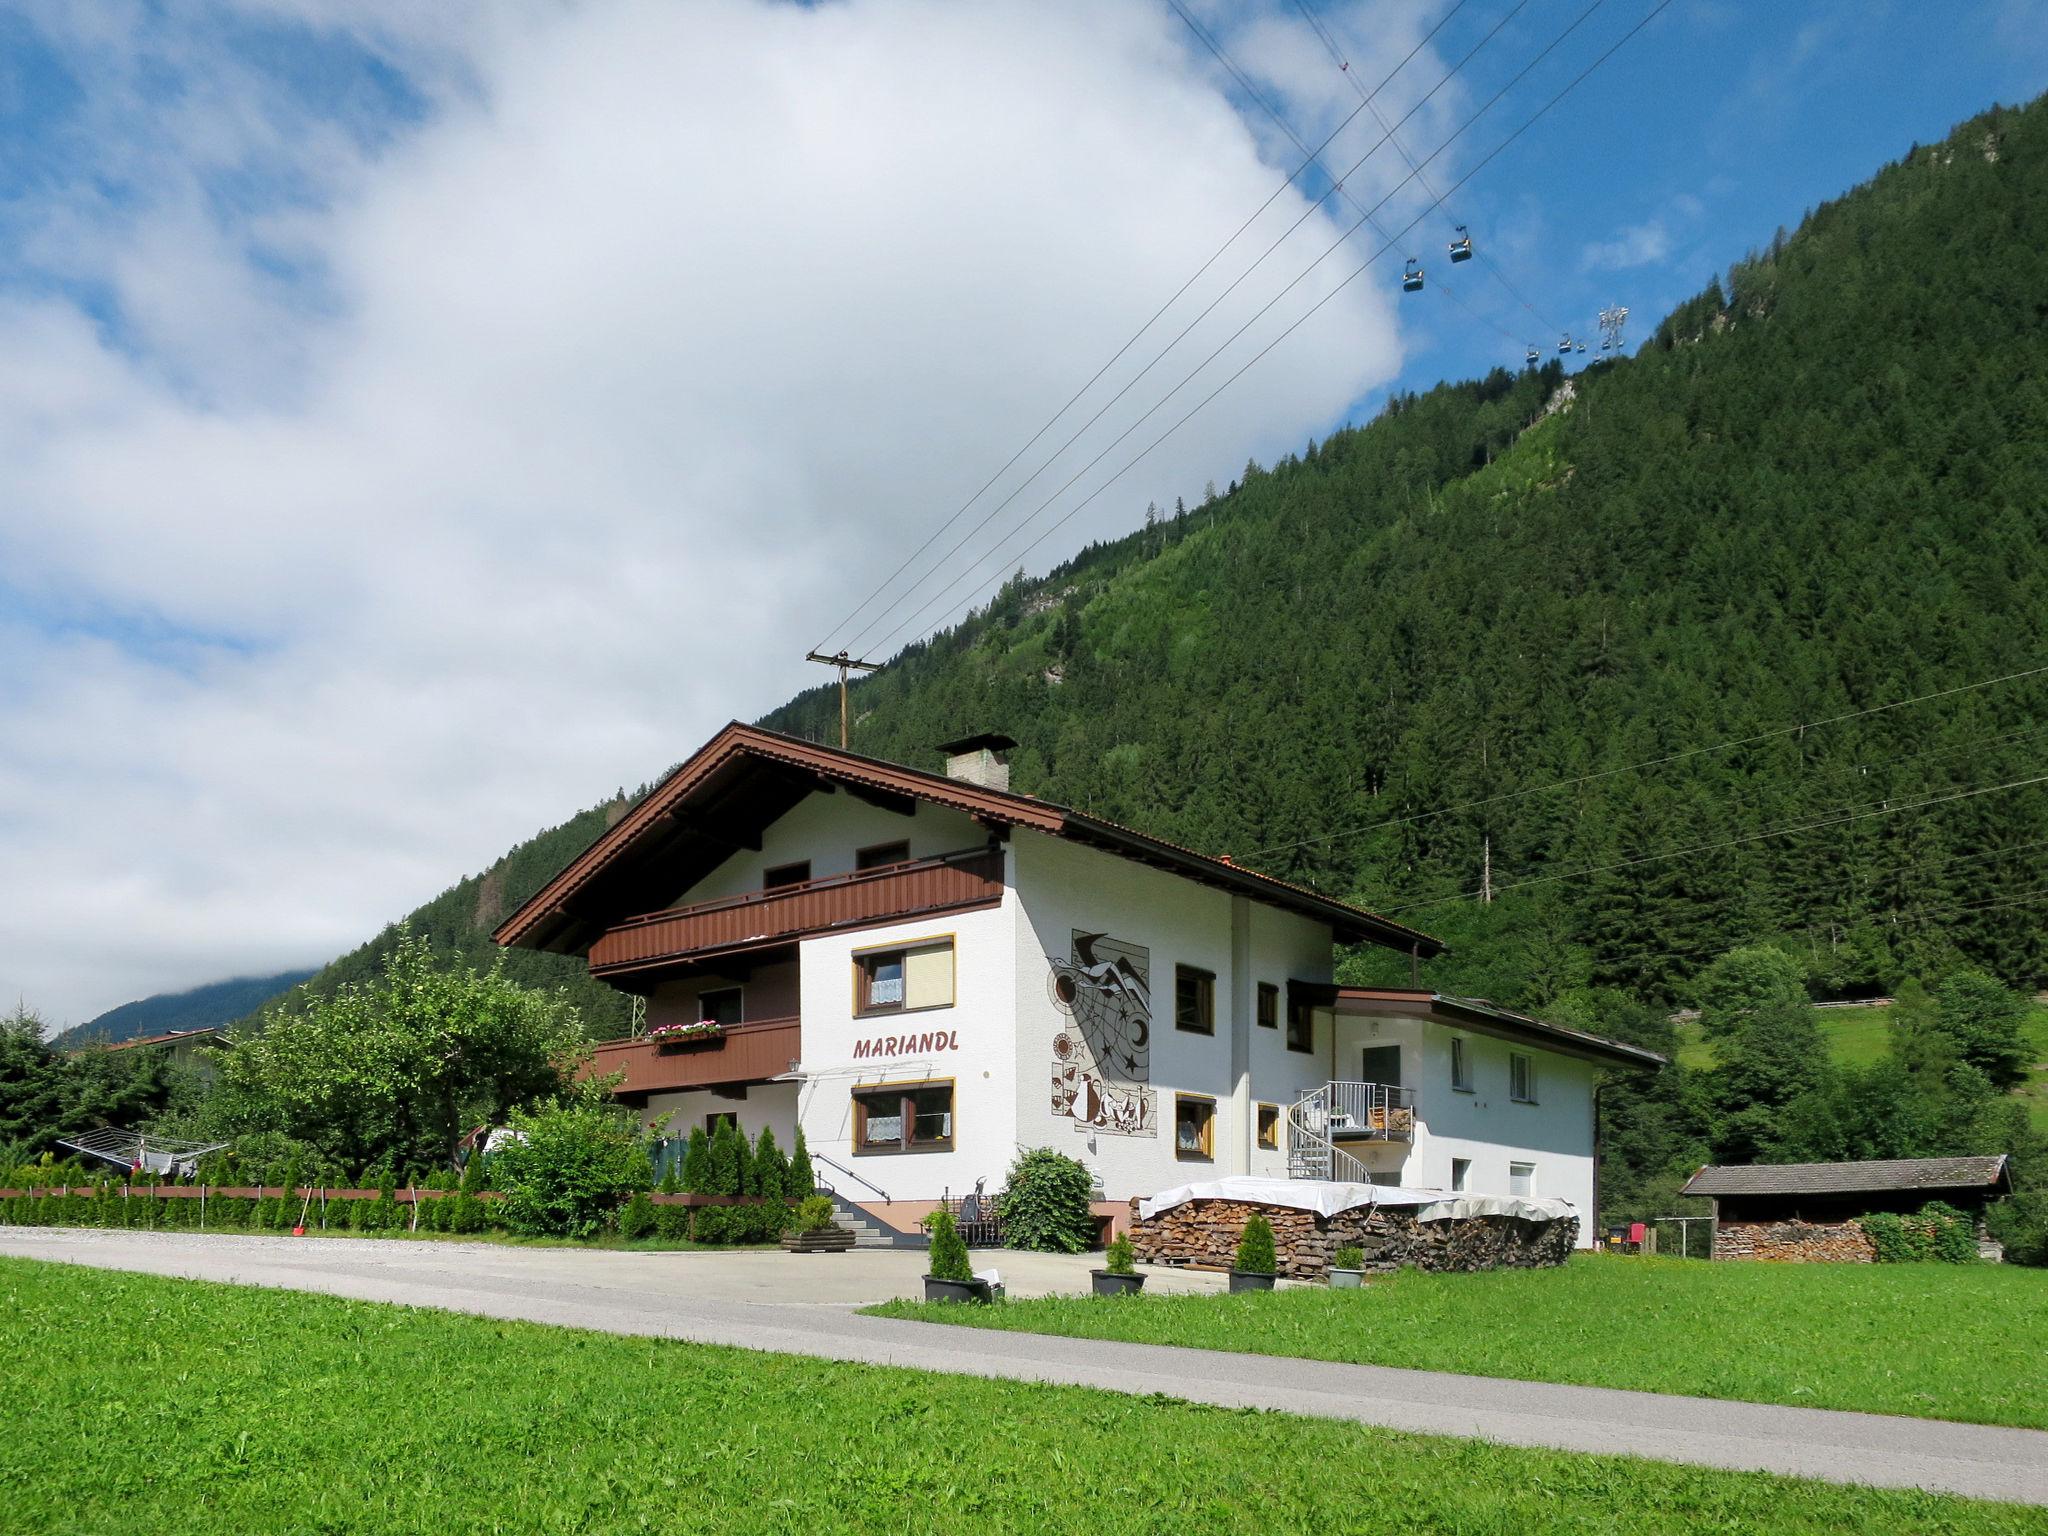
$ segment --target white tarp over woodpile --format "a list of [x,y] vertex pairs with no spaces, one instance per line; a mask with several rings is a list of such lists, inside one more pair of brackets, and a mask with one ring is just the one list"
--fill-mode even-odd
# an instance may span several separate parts
[[1576,1207],[1563,1199],[1447,1192],[1365,1184],[1246,1176],[1236,1176],[1171,1188],[1138,1202],[1141,1219],[1192,1201],[1219,1200],[1310,1210],[1326,1218],[1360,1206],[1415,1208],[1418,1221],[1452,1220],[1483,1216],[1508,1216],[1530,1221],[1552,1221],[1577,1216]]

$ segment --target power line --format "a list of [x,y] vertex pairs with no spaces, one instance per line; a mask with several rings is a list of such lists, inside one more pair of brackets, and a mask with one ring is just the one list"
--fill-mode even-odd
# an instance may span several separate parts
[[[1248,266],[1191,319],[1151,360],[1125,383],[945,553],[924,570],[902,593],[899,601],[906,602],[1068,450],[1162,362],[1184,339],[1311,218],[1387,141],[1384,133]],[[1216,356],[1345,243],[1364,220],[1360,219],[1346,230],[1177,385],[1019,523],[1024,528],[1071,487],[1075,481],[1176,394]],[[1400,119],[1404,124],[1460,72],[1531,0],[1520,0]],[[1512,86],[1605,0],[1594,0],[1589,9],[1508,84]],[[871,639],[886,616],[871,622],[857,637],[857,649],[880,649]],[[940,592],[942,597],[970,575],[984,556],[971,560],[966,571]],[[1508,87],[1504,87],[1459,130],[1460,134],[1499,99]],[[1398,184],[1373,207],[1377,212],[1410,177]],[[880,642],[885,645],[906,626],[900,625]]]
[[[1997,785],[1973,788],[1901,803],[1875,802],[1877,809],[1859,809],[1846,813],[1827,813],[1820,819],[1808,819],[1722,840],[1648,854],[1616,862],[1556,872],[1492,888],[1495,895],[1563,879],[1609,873],[1662,861],[1722,850],[1770,838],[1820,830],[1869,819],[1919,810],[2048,782],[2048,773]],[[1477,890],[1384,909],[1384,916],[1474,899],[1480,894]]]
[[2048,664],[1905,699],[1663,755],[1544,784],[1478,798],[1279,845],[1256,849],[1237,857],[1247,859],[1321,845],[1393,826],[1403,825],[1568,788],[1764,742],[2048,673]]
[[[1309,0],[1295,0],[1296,5],[1348,81],[1357,89],[1361,87],[1349,68],[1349,62],[1330,29],[1316,12]],[[1484,266],[1507,293],[1547,330],[1556,331],[1561,329],[1537,310],[1492,259],[1485,245],[1482,241],[1475,252]],[[1389,130],[1389,136],[1400,158],[1416,170],[1422,188],[1453,223],[1457,223],[1456,215],[1433,189],[1427,177],[1417,168],[1396,134]],[[1386,125],[1377,108],[1362,99],[1382,127]]]
[[[1228,250],[1361,113],[1367,103],[1361,102],[1268,196],[1192,275],[1124,342],[1036,432],[879,585],[828,632],[828,641],[869,607],[904,572],[1022,458]],[[1372,96],[1385,88],[1470,1],[1458,0],[1374,88]],[[825,640],[813,649],[825,650]]]
[[[1006,558],[1003,563],[1007,565],[1010,558],[1020,559],[1057,531],[1120,479],[1247,372],[1360,276],[1391,247],[1391,242],[1361,263],[1335,285],[1330,291],[1276,335],[1136,455],[1013,556]],[[1673,0],[1658,0],[1657,4],[1627,32],[1533,114],[1483,157],[1449,189],[1453,193],[1466,184],[1519,138],[1651,21],[1669,7]],[[1033,513],[1019,528],[1026,527],[1096,463],[1176,394],[1271,307],[1280,296],[1275,297],[1189,374],[1186,379],[1101,451]],[[1584,12],[1527,67],[1498,92],[1428,158],[1432,161],[1454,142],[1509,89],[1598,7],[1602,0],[1595,0],[1594,4]],[[886,637],[883,644],[892,643],[896,637],[922,620],[924,614],[932,611],[936,604],[928,604],[912,621],[899,626]],[[1427,208],[1398,233],[1405,236],[1427,213]],[[958,586],[964,575],[949,586],[947,592]],[[1348,236],[1348,231],[1336,244],[1341,245]],[[975,595],[991,585],[985,582]],[[1392,196],[1391,192],[1381,200],[1381,205]],[[1392,190],[1398,191],[1405,180]],[[1301,280],[1297,277],[1289,289]],[[878,645],[863,648],[880,649]]]

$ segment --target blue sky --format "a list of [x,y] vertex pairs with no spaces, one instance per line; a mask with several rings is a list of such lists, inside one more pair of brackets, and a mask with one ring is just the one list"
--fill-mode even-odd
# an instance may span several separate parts
[[[1448,226],[1382,150],[1346,186],[1418,234],[1344,289],[1358,246],[1315,262],[1346,225],[1290,189],[984,496],[971,493],[1271,194],[1299,157],[1162,0],[849,0],[812,7],[741,1],[103,0],[0,8],[0,633],[0,868],[31,873],[0,885],[0,992],[72,1022],[144,993],[327,960],[548,822],[665,770],[729,717],[754,718],[819,678],[802,654],[826,640],[884,654],[968,609],[1018,566],[1043,570],[1083,545],[1374,411],[1390,392],[1481,373],[1625,303],[1633,337],[1778,227],[1991,102],[2028,100],[2048,85],[2048,4],[1753,4],[1679,0],[1449,201],[1482,250],[1545,318],[1529,318],[1480,262],[1447,266]],[[1316,13],[1369,83],[1427,40],[1377,102],[1441,190],[1656,3],[1604,0],[1463,138],[1451,132],[1587,8],[1575,0],[1317,0]],[[1181,0],[1298,133],[1316,142],[1359,104],[1293,0]],[[1314,315],[1171,435],[1161,431],[1312,305]],[[1345,165],[1380,132],[1361,116],[1330,150]],[[1422,296],[1398,293],[1399,256],[1415,252],[1430,274]],[[936,529],[932,556],[888,577]],[[871,587],[873,609],[826,634]],[[1466,69],[1445,72],[1506,16]]]

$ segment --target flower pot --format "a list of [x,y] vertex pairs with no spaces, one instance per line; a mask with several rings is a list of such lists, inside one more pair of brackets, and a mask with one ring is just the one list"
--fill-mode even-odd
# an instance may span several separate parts
[[1229,1273],[1229,1290],[1231,1294],[1256,1291],[1270,1291],[1274,1289],[1276,1276],[1270,1273],[1249,1272],[1232,1269]]
[[1352,1289],[1361,1288],[1364,1275],[1364,1270],[1337,1268],[1333,1267],[1329,1271],[1329,1286],[1333,1289]]
[[976,1280],[959,1281],[939,1278],[928,1274],[924,1277],[924,1294],[926,1302],[988,1303],[992,1299],[987,1282]]
[[1146,1277],[1140,1274],[1119,1274],[1103,1268],[1091,1269],[1092,1292],[1097,1296],[1135,1295],[1141,1293]]

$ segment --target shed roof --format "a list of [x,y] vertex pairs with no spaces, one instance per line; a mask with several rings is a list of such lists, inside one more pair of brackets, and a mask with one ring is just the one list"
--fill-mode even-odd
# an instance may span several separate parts
[[1679,1193],[1719,1197],[1957,1190],[2011,1189],[2006,1155],[1769,1165],[1703,1166]]

